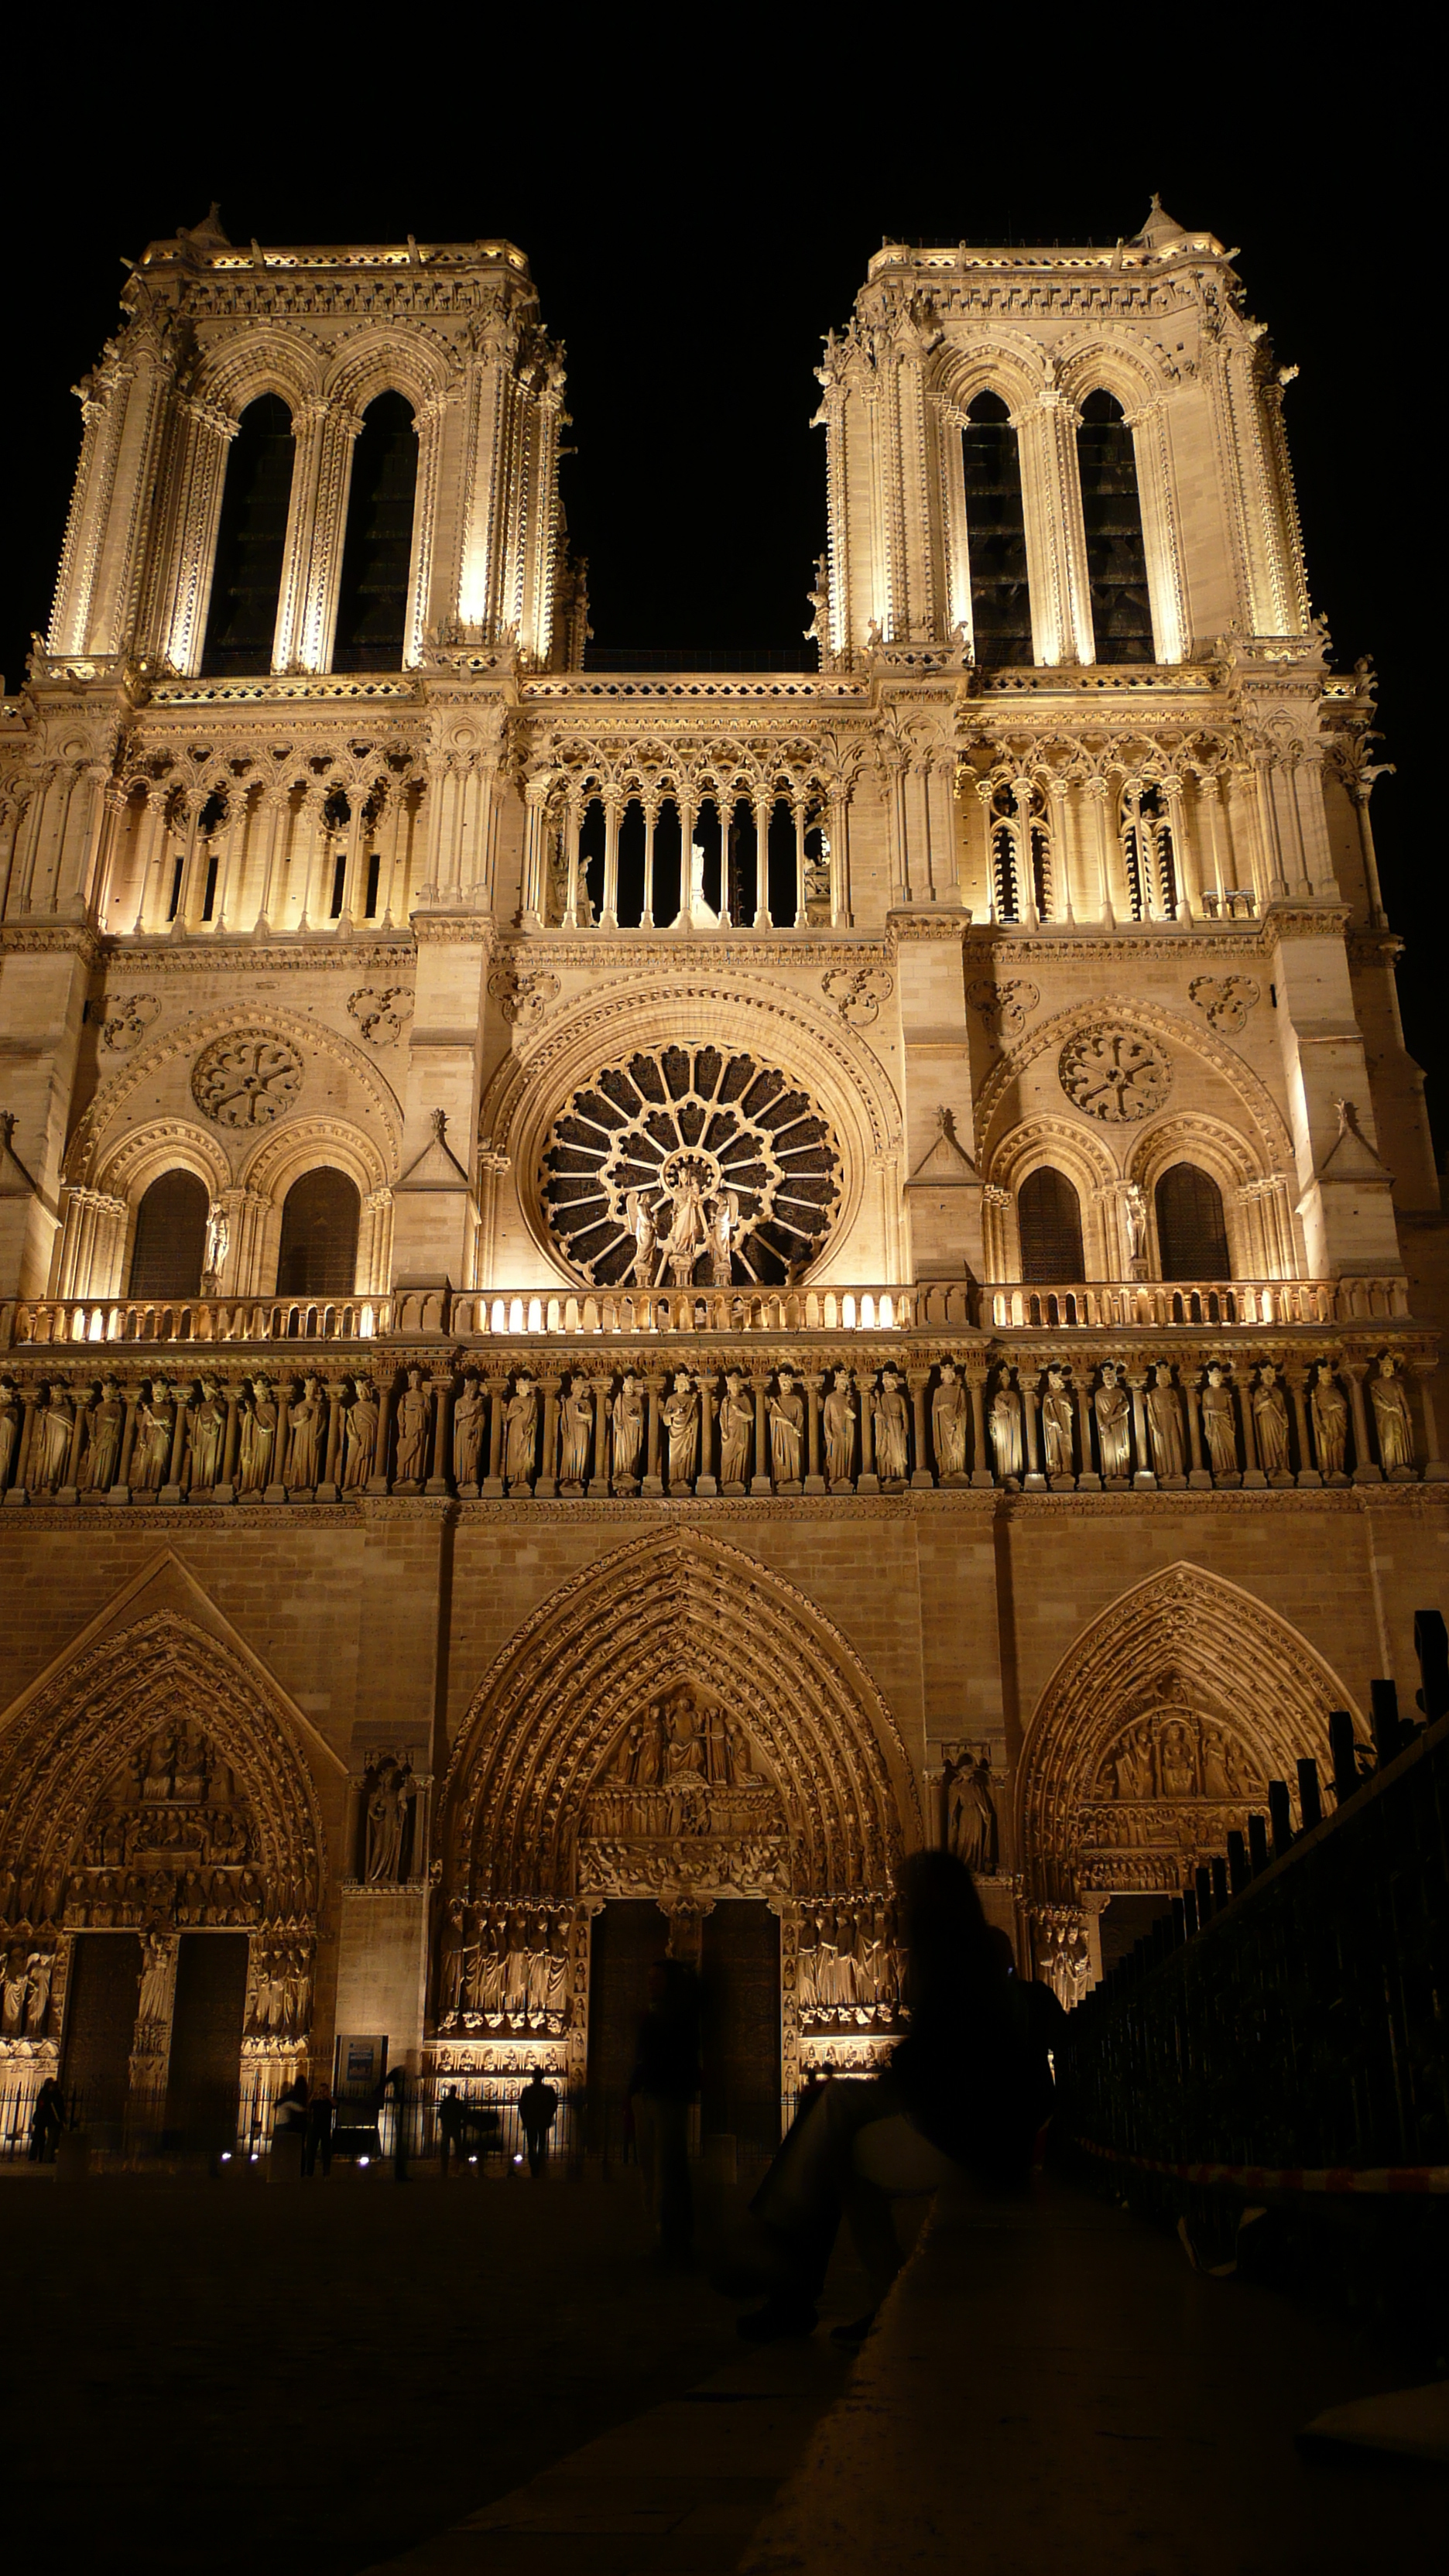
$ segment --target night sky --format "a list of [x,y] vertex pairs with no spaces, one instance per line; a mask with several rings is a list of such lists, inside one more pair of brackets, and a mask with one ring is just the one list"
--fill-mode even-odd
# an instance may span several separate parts
[[1441,1153],[1449,1146],[1449,1018],[1431,945],[1442,860],[1430,809],[1429,606],[1439,531],[1423,514],[1440,411],[1428,250],[1417,248],[1415,177],[1438,148],[1420,123],[1423,63],[1324,64],[1321,88],[1305,87],[1304,63],[1255,31],[1236,79],[1227,27],[1178,60],[1111,19],[1101,51],[1069,53],[1034,15],[1029,62],[964,13],[911,12],[905,27],[938,31],[930,53],[883,18],[875,47],[852,41],[848,73],[793,49],[789,30],[833,22],[753,12],[611,16],[619,44],[574,43],[557,17],[531,42],[499,36],[487,12],[419,19],[421,56],[363,58],[369,17],[303,10],[238,22],[235,51],[210,47],[204,17],[172,22],[173,72],[83,14],[53,51],[28,37],[6,56],[12,104],[4,169],[8,394],[0,413],[0,671],[20,683],[31,630],[46,622],[80,429],[72,386],[115,326],[121,257],[200,219],[214,197],[232,239],[282,243],[510,238],[529,255],[548,327],[567,344],[573,456],[563,469],[571,539],[590,559],[591,619],[598,647],[784,653],[812,666],[806,593],[824,530],[824,437],[810,425],[820,335],[843,322],[880,239],[1108,243],[1139,230],[1154,187],[1177,219],[1239,247],[1249,306],[1301,373],[1285,400],[1315,608],[1327,613],[1338,662],[1370,653],[1380,674],[1383,753],[1399,771],[1376,788],[1373,812],[1391,921],[1410,943],[1399,982],[1409,1045],[1426,1067]]

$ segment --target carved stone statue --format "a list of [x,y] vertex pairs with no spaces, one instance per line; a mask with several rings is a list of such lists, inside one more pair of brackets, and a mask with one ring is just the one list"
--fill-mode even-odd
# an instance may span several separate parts
[[23,2032],[25,2008],[29,1985],[29,1975],[26,1950],[18,1945],[9,1950],[0,1979],[0,2028],[6,2038],[18,2038]]
[[240,1440],[239,1487],[242,1494],[263,1492],[273,1480],[273,1465],[278,1419],[278,1410],[268,1379],[260,1375],[251,1381],[251,1400],[243,1412]]
[[947,1847],[974,1870],[993,1869],[997,1863],[998,1825],[990,1783],[990,1761],[963,1754],[949,1766],[945,1779]]
[[871,1398],[876,1448],[876,1469],[883,1486],[905,1482],[909,1473],[909,1411],[902,1378],[894,1368],[888,1367],[882,1371],[881,1389]]
[[823,1409],[827,1481],[833,1489],[848,1488],[852,1483],[854,1463],[856,1409],[848,1371],[842,1367],[834,1369],[831,1387],[825,1397]]
[[427,1472],[427,1437],[431,1403],[430,1391],[423,1387],[421,1369],[412,1366],[407,1372],[407,1385],[399,1399],[397,1409],[396,1483],[400,1485],[422,1486]]
[[36,1410],[33,1421],[29,1486],[33,1492],[54,1491],[65,1484],[75,1417],[69,1391],[64,1385],[55,1384],[50,1387],[47,1406]]
[[312,1492],[321,1478],[324,1406],[316,1376],[304,1377],[301,1397],[287,1409],[289,1436],[284,1482],[290,1492]]
[[405,1836],[414,1779],[410,1763],[386,1756],[369,1773],[366,1795],[364,1876],[369,1884],[384,1885],[400,1883],[403,1874]]
[[1318,1468],[1327,1481],[1345,1474],[1348,1419],[1347,1401],[1337,1381],[1330,1361],[1320,1361],[1316,1367],[1311,1402]]
[[1146,1406],[1154,1472],[1160,1480],[1183,1477],[1184,1472],[1184,1434],[1180,1400],[1172,1381],[1170,1364],[1158,1363],[1154,1371],[1155,1382],[1147,1391]]
[[225,1209],[213,1201],[208,1212],[203,1258],[202,1295],[213,1298],[221,1293],[220,1284],[229,1248],[230,1236],[229,1220]]
[[955,1366],[947,1360],[941,1364],[938,1385],[932,1398],[932,1442],[937,1476],[943,1484],[965,1481],[967,1399]]
[[192,1491],[211,1491],[221,1480],[226,1419],[226,1406],[215,1375],[204,1374],[201,1381],[201,1399],[192,1407],[189,1431],[189,1484]]
[[1272,1361],[1264,1361],[1259,1372],[1259,1382],[1252,1396],[1255,1434],[1261,1468],[1270,1476],[1287,1474],[1289,1467],[1289,1429],[1287,1405]]
[[160,1379],[151,1382],[146,1395],[137,1405],[137,1426],[131,1461],[130,1484],[133,1491],[156,1492],[166,1483],[175,1424],[175,1404]]
[[1128,1183],[1124,1192],[1123,1207],[1125,1230],[1127,1235],[1129,1258],[1134,1267],[1145,1255],[1147,1232],[1147,1207],[1144,1193],[1139,1183]]
[[1042,1425],[1046,1472],[1050,1476],[1071,1476],[1073,1472],[1073,1409],[1072,1398],[1061,1366],[1053,1363],[1047,1370],[1048,1385],[1042,1401]]
[[453,1410],[453,1458],[455,1482],[459,1490],[476,1488],[480,1484],[482,1449],[487,1420],[487,1399],[476,1372],[465,1377]]
[[360,1377],[354,1380],[354,1401],[344,1414],[345,1451],[344,1490],[354,1492],[362,1490],[374,1474],[380,1410],[375,1390],[369,1381]]
[[1232,1390],[1225,1380],[1221,1364],[1209,1363],[1201,1399],[1202,1427],[1212,1471],[1217,1479],[1237,1478],[1240,1472]]
[[625,1371],[621,1387],[610,1407],[612,1435],[612,1483],[616,1491],[634,1491],[640,1482],[640,1459],[644,1434],[645,1416],[641,1381],[633,1371]]
[[1412,1473],[1415,1465],[1413,1431],[1406,1386],[1398,1373],[1395,1355],[1386,1351],[1379,1360],[1378,1375],[1369,1380],[1381,1463],[1385,1474]]
[[990,1409],[989,1431],[997,1476],[1002,1480],[1019,1479],[1023,1471],[1022,1424],[1021,1399],[1004,1372]]
[[537,1389],[531,1375],[521,1370],[516,1377],[515,1391],[504,1408],[504,1480],[511,1489],[532,1485],[534,1473],[539,1410]]
[[690,1375],[682,1370],[675,1375],[673,1389],[661,1406],[661,1418],[668,1440],[668,1479],[671,1492],[692,1489],[697,1471],[699,1440],[699,1398]]
[[631,1284],[646,1288],[654,1286],[658,1263],[657,1236],[652,1209],[643,1192],[628,1192],[626,1199],[626,1219],[629,1233],[633,1236],[635,1248],[629,1274]]
[[170,1943],[155,1931],[149,1931],[143,1938],[137,2018],[141,2023],[165,2021],[170,2014],[173,1955]]
[[[8,1488],[16,1450],[21,1415],[15,1401],[14,1388],[8,1380],[0,1384],[0,1493]],[[106,1383],[114,1388],[115,1381],[111,1380]]]
[[594,1397],[586,1379],[577,1374],[572,1377],[561,1406],[562,1436],[560,1487],[564,1492],[579,1492],[588,1477],[594,1426]]
[[52,1979],[54,1970],[54,1952],[37,1949],[30,1952],[27,1959],[28,1987],[25,2021],[26,2037],[35,2040],[44,2035],[49,2015]]
[[1095,1392],[1093,1401],[1097,1424],[1100,1471],[1104,1482],[1127,1482],[1131,1474],[1130,1441],[1130,1404],[1127,1390],[1120,1384],[1118,1365],[1108,1360],[1101,1367],[1101,1382]]
[[725,1390],[720,1409],[720,1483],[726,1488],[743,1488],[748,1472],[754,1416],[753,1405],[744,1390],[744,1379],[739,1371],[731,1371],[726,1374]]
[[732,1279],[732,1247],[740,1229],[740,1210],[739,1193],[725,1189],[706,1202],[706,1214],[709,1230],[710,1283],[717,1287],[730,1287]]
[[777,1489],[800,1485],[802,1477],[802,1445],[804,1433],[804,1402],[795,1388],[794,1373],[786,1367],[778,1371],[778,1392],[766,1398],[770,1425],[772,1472]]
[[662,1248],[671,1283],[678,1288],[690,1286],[698,1258],[709,1247],[710,1233],[698,1168],[691,1156],[679,1160],[674,1181],[664,1192],[671,1209],[670,1228]]

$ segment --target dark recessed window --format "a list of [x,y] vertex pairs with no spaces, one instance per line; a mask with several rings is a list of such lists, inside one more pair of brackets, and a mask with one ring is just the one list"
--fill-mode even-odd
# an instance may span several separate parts
[[1084,400],[1077,445],[1096,663],[1105,664],[1152,661],[1155,657],[1133,433],[1116,398],[1100,388]]
[[401,669],[405,644],[417,463],[417,441],[411,407],[400,394],[383,392],[367,408],[353,452],[333,660],[335,671]]
[[224,677],[267,673],[271,668],[283,568],[294,455],[291,417],[283,400],[269,393],[246,407],[228,455],[202,664],[204,675]]
[[1069,1179],[1053,1167],[1042,1167],[1029,1174],[1018,1195],[1018,1216],[1021,1252],[1021,1276],[1024,1282],[1069,1283],[1082,1280],[1084,1264],[1079,1196]]
[[1029,664],[1034,660],[1018,441],[1003,398],[985,391],[973,398],[962,437],[974,651],[978,666]]
[[129,1292],[132,1297],[190,1298],[200,1294],[210,1196],[204,1183],[191,1172],[177,1168],[158,1177],[147,1189],[138,1208],[132,1251]]
[[1156,1183],[1155,1200],[1162,1277],[1166,1280],[1227,1281],[1231,1275],[1221,1190],[1211,1176],[1192,1164],[1180,1163],[1167,1170]]
[[346,1297],[354,1292],[361,1201],[356,1186],[347,1175],[327,1166],[308,1172],[291,1187],[284,1203],[276,1289],[279,1295]]

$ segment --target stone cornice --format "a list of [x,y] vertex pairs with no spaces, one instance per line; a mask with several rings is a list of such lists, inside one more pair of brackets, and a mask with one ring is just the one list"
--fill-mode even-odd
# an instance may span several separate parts
[[0,927],[0,950],[20,954],[71,954],[83,959],[93,969],[101,957],[101,942],[96,932],[87,924],[57,924],[53,926],[26,924],[11,924]]
[[683,972],[698,973],[706,964],[748,967],[769,964],[807,968],[849,966],[891,959],[893,938],[876,933],[804,932],[693,931],[683,934],[604,930],[579,933],[565,929],[509,930],[500,934],[500,953],[568,969],[674,965]]
[[279,939],[259,941],[243,935],[233,941],[223,934],[214,941],[194,939],[181,942],[103,938],[92,961],[109,981],[120,975],[220,975],[322,972],[393,971],[414,965],[415,941],[409,933],[400,933],[391,941],[355,941]]

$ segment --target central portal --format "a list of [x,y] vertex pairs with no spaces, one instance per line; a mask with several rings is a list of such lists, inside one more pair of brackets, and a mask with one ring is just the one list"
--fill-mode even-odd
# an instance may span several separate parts
[[[723,1898],[704,1916],[699,1943],[702,2060],[701,2131],[733,2134],[743,2146],[768,2152],[779,2141],[781,2085],[780,1922],[765,1900]],[[591,2122],[600,2148],[619,2146],[640,2020],[647,2006],[649,1966],[667,1954],[673,1926],[664,1909],[654,1900],[622,1899],[609,1901],[593,1920],[589,1981],[588,2083]]]

